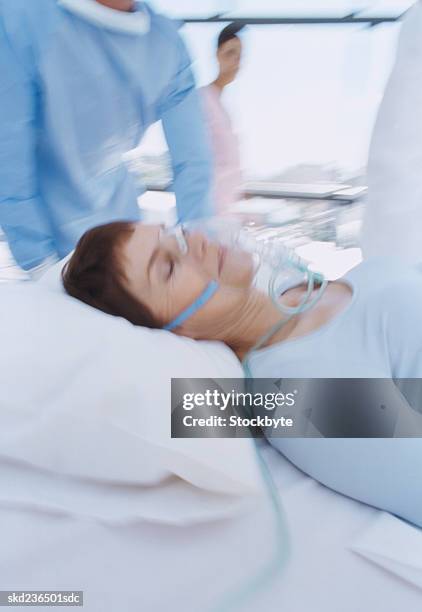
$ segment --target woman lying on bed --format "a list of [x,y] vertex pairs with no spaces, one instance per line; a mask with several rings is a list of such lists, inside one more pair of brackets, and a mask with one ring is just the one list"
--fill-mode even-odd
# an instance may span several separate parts
[[[225,342],[241,359],[283,316],[268,296],[253,285],[254,267],[250,254],[237,250],[228,250],[206,239],[202,233],[192,233],[186,237],[187,252],[183,252],[174,236],[164,235],[160,226],[116,222],[89,230],[81,239],[63,274],[64,287],[69,294],[107,313],[126,318],[135,325],[162,328],[174,321],[211,288],[198,309],[173,329],[175,333],[195,339],[218,340]],[[422,378],[422,272],[416,268],[406,267],[391,259],[375,259],[360,264],[339,281],[330,282],[322,296],[313,308],[289,319],[248,361],[253,377],[275,378]],[[394,513],[422,527],[422,439],[332,439],[270,438],[270,442],[297,466],[324,484],[344,494]],[[285,292],[280,298],[284,303],[294,307],[303,297],[306,287],[298,286]]]

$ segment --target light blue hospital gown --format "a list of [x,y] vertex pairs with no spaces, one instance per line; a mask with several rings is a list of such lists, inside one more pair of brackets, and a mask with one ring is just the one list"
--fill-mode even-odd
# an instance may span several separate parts
[[[346,275],[345,279],[353,289],[352,302],[330,322],[309,335],[274,345],[256,352],[250,360],[251,374],[255,378],[422,378],[422,269],[406,266],[390,258],[377,258],[361,264]],[[422,527],[422,439],[326,439],[274,438],[268,440],[299,468],[327,486],[344,494],[398,515]]]

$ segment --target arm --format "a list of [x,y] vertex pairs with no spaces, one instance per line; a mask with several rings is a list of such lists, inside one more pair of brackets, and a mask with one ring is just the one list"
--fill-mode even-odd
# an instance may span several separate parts
[[15,49],[4,28],[3,15],[0,15],[0,95],[2,111],[0,118],[0,223],[9,243],[13,255],[19,265],[27,271],[39,265],[47,258],[56,255],[50,228],[39,196],[36,172],[36,110],[38,93],[31,73],[31,69]]
[[179,36],[178,40],[180,60],[177,73],[170,86],[161,108],[161,115],[164,131],[171,155],[174,177],[174,188],[177,204],[179,221],[184,221],[212,215],[213,211],[210,200],[211,170],[211,155],[206,128],[198,93],[195,89],[195,82],[190,66],[190,59],[182,41]]

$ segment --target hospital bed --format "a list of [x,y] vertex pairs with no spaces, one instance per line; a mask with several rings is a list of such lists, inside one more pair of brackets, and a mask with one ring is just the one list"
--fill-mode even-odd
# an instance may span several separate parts
[[[84,590],[84,609],[88,612],[134,612],[140,610],[151,612],[195,612],[216,609],[226,596],[252,579],[272,553],[272,524],[265,508],[227,519],[180,527],[140,522],[132,525],[110,526],[91,520],[1,503],[0,508],[0,560],[2,589],[68,589]],[[258,610],[300,612],[311,610],[318,612],[396,611],[419,612],[422,604],[422,533],[381,512],[330,491],[302,473],[265,444],[262,451],[276,481],[289,523],[292,550],[286,570],[265,591],[249,598],[249,602],[238,609],[254,612]]]
[[240,368],[228,350],[213,343],[197,343],[159,331],[135,329],[124,321],[97,312],[61,294],[56,268],[39,283],[20,283],[0,286],[1,351],[0,356],[0,577],[2,590],[84,590],[84,608],[89,612],[137,611],[222,612],[226,610],[316,612],[396,611],[417,612],[422,608],[422,531],[397,518],[331,491],[297,469],[263,440],[258,447],[272,475],[286,516],[291,549],[286,566],[262,589],[262,572],[275,556],[275,518],[267,496],[250,494],[257,478],[245,440],[220,440],[216,451],[212,440],[173,440],[175,446],[165,448],[157,465],[149,461],[152,444],[166,439],[170,422],[168,384],[171,376],[240,377]]
[[[260,476],[249,440],[170,440],[169,381],[171,377],[240,377],[240,366],[227,349],[214,343],[197,343],[161,331],[145,330],[90,309],[58,291],[57,271],[51,271],[43,283],[20,283],[0,287],[0,313],[2,345],[0,375],[0,577],[2,590],[84,590],[84,609],[90,612],[168,612],[244,610],[350,612],[373,610],[418,612],[422,605],[422,532],[389,515],[335,493],[305,475],[263,441],[259,450],[272,474],[287,518],[289,538],[276,542],[274,514]],[[263,574],[271,571],[276,546],[290,547],[291,551],[285,568],[263,587]]]

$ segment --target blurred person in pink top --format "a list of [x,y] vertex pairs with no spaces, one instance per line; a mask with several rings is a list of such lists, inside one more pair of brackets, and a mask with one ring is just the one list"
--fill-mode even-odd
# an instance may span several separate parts
[[243,25],[232,23],[225,27],[220,33],[217,44],[217,59],[219,67],[219,72],[217,78],[207,86],[200,89],[204,103],[204,107],[208,129],[210,134],[214,166],[214,171],[212,195],[215,208],[218,214],[224,214],[230,206],[242,197],[242,177],[238,139],[233,130],[232,123],[228,113],[222,103],[221,98],[224,88],[235,80],[239,70],[242,53],[242,43],[238,35]]

